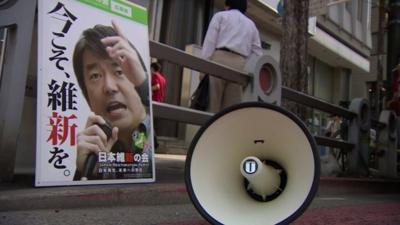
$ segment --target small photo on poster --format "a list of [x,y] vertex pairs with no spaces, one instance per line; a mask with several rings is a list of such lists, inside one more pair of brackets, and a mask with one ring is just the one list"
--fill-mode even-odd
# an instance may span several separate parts
[[127,1],[115,0],[100,1],[96,0],[39,0],[38,98],[36,186],[151,182],[155,180],[153,137],[152,110],[150,102],[151,96],[149,80],[149,45],[147,29],[147,10]]

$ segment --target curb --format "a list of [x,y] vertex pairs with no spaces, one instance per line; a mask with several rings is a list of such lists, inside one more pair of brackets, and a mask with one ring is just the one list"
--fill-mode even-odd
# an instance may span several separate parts
[[2,191],[0,197],[0,211],[30,210],[37,209],[63,209],[97,207],[137,205],[158,205],[179,204],[190,203],[184,184],[136,184],[132,185],[109,185],[69,187],[36,188]]
[[[22,188],[14,190],[4,190],[0,192],[0,211],[11,211],[41,209],[56,209],[79,208],[97,207],[124,206],[133,205],[138,206],[182,204],[191,204],[190,200],[183,182],[179,183],[163,183],[141,184],[110,185],[58,187],[42,188]],[[371,194],[381,194],[400,193],[400,180],[342,178],[337,178],[323,177],[320,181],[319,188],[317,195]]]
[[322,195],[329,195],[352,194],[400,194],[400,180],[392,179],[365,178],[361,178],[327,177],[321,177],[319,187],[317,194]]

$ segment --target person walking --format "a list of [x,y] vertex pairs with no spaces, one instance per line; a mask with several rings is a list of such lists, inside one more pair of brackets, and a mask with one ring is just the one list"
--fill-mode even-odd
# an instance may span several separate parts
[[152,77],[151,75],[152,95],[152,100],[155,101],[160,102],[164,102],[165,96],[166,83],[166,79],[164,77],[161,73],[161,66],[159,63],[155,62],[151,64],[151,69]]
[[[202,53],[202,57],[233,68],[242,71],[248,58],[251,54],[262,55],[263,51],[261,47],[261,43],[258,30],[253,21],[248,18],[245,14],[247,7],[247,0],[225,0],[225,10],[217,13],[213,16],[210,23],[203,43]],[[209,78],[209,105],[207,111],[216,113],[226,107],[241,102],[242,96],[242,86],[238,84],[211,76]]]
[[[161,65],[157,62],[153,62],[155,63],[151,63],[151,80],[152,96],[152,100],[158,102],[164,102],[165,98],[166,82],[166,78],[165,80],[164,75],[161,74]],[[156,150],[159,146],[159,144],[158,139],[155,132],[154,133],[154,145]],[[154,119],[154,127],[156,127],[159,122],[156,118],[152,118]]]

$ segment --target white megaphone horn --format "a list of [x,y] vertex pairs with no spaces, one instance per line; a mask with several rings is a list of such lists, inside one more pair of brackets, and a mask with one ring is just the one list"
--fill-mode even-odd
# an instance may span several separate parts
[[270,104],[257,102],[250,102],[236,105],[228,108],[213,116],[209,122],[202,126],[194,138],[189,149],[186,161],[185,176],[186,186],[190,197],[196,208],[204,218],[212,224],[245,225],[288,224],[302,214],[309,205],[317,192],[320,170],[319,156],[314,138],[300,119],[290,112],[278,106]]

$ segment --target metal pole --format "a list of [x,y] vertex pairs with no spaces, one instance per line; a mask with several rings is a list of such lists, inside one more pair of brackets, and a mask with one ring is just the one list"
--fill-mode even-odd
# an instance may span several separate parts
[[399,62],[400,58],[400,41],[399,43],[400,37],[400,0],[389,0],[389,17],[387,27],[388,31],[387,62],[387,78],[388,92],[387,99],[391,99],[393,93],[392,92],[393,79],[394,79],[392,70],[394,69]]
[[379,0],[379,18],[378,23],[379,21],[378,30],[378,44],[377,48],[378,50],[377,55],[378,53],[377,78],[376,90],[375,101],[375,109],[373,113],[373,118],[378,118],[379,114],[383,107],[382,106],[381,92],[383,91],[382,88],[384,87],[383,80],[383,71],[384,73],[383,65],[384,67],[383,57],[385,53],[384,43],[385,29],[385,17],[386,9],[385,0]]

